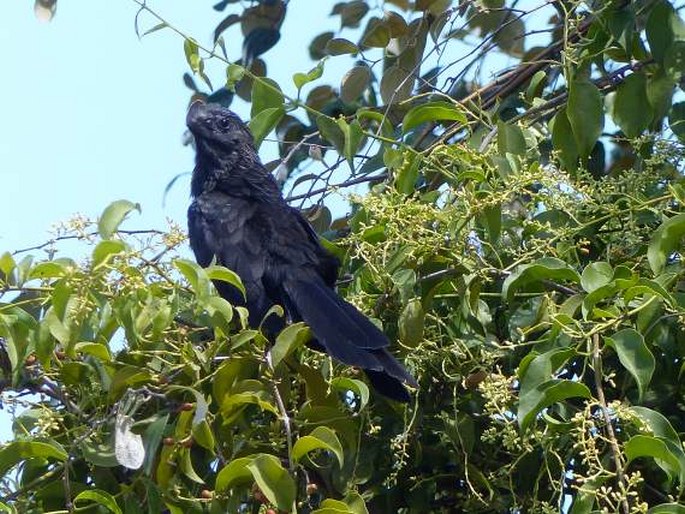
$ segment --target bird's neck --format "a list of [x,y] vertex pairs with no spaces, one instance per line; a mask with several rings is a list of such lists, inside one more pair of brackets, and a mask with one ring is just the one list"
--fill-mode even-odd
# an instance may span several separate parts
[[204,193],[219,190],[226,194],[239,197],[247,197],[260,201],[267,201],[282,200],[281,192],[274,177],[266,169],[258,159],[252,159],[247,155],[240,155],[240,159],[234,158],[223,160],[218,158],[215,154],[202,152],[198,152],[196,163],[191,182],[191,196],[196,197]]

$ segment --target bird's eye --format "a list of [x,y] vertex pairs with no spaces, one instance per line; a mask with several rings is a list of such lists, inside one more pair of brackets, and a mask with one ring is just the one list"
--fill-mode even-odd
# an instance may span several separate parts
[[230,122],[228,118],[221,118],[218,123],[221,129],[228,129],[230,125]]

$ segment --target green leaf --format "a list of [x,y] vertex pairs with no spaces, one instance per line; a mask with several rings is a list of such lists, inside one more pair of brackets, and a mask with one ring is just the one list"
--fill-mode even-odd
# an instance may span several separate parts
[[591,398],[591,394],[587,386],[581,383],[568,380],[553,379],[539,385],[520,397],[517,415],[518,422],[522,432],[525,432],[534,420],[541,410],[551,405],[572,397]]
[[252,104],[251,111],[251,119],[253,119],[262,112],[268,109],[284,109],[284,96],[278,84],[270,78],[261,77],[255,79],[252,87],[251,100]]
[[236,84],[242,80],[245,74],[246,70],[243,66],[236,64],[232,63],[228,65],[226,71],[227,79],[226,83],[226,87],[230,92],[235,92]]
[[668,440],[658,437],[643,435],[635,435],[624,446],[624,451],[629,464],[635,459],[643,457],[649,457],[655,459],[656,463],[669,475],[671,479],[682,478],[683,472],[680,461],[673,451],[673,447]]
[[213,455],[215,451],[215,438],[212,429],[206,419],[202,419],[198,424],[193,425],[192,430],[193,440],[200,446],[208,450]]
[[588,293],[608,284],[613,277],[613,269],[609,263],[599,261],[590,264],[583,270],[581,278],[581,286]]
[[658,412],[643,406],[632,406],[628,408],[645,421],[651,431],[654,435],[671,441],[676,444],[679,444],[680,440],[678,434],[665,416]]
[[308,72],[304,73],[298,72],[293,75],[293,81],[298,91],[306,84],[315,80],[316,80],[322,76],[324,69],[325,58],[319,61],[317,65]]
[[195,262],[185,259],[175,259],[172,263],[186,279],[195,293],[200,298],[204,298],[208,296],[210,291],[210,282],[205,270]]
[[210,280],[223,282],[232,285],[241,292],[244,299],[246,296],[246,291],[241,279],[237,273],[223,266],[212,265],[205,268],[206,275]]
[[164,22],[160,22],[152,27],[141,34],[141,38],[158,31],[168,27],[168,24]]
[[674,134],[679,138],[681,142],[685,142],[685,102],[680,102],[673,105],[669,114],[669,125]]
[[353,54],[358,52],[359,48],[352,42],[346,39],[342,38],[332,38],[326,43],[325,48],[326,53],[333,56],[347,54]]
[[662,0],[657,2],[651,10],[646,25],[646,34],[650,49],[655,61],[662,62],[668,49],[672,44],[674,39],[674,35],[671,21],[677,16],[669,1]]
[[633,376],[637,383],[639,392],[639,398],[642,398],[645,390],[649,384],[655,368],[655,359],[645,343],[642,335],[633,329],[622,329],[610,337],[606,339],[607,344],[615,349],[621,363],[629,372]]
[[117,230],[119,226],[128,214],[134,210],[141,212],[140,205],[126,200],[117,200],[110,204],[103,212],[98,222],[98,230],[102,239],[109,239]]
[[483,215],[481,219],[487,230],[488,236],[488,242],[493,245],[497,243],[501,235],[502,223],[502,209],[500,204],[495,205],[489,205],[483,208]]
[[674,503],[664,503],[651,508],[647,512],[647,514],[685,514],[685,505]]
[[348,378],[349,377],[336,377],[331,382],[331,387],[336,390],[345,392],[350,391],[354,392],[360,398],[360,404],[358,410],[361,411],[368,403],[370,396],[369,388],[365,383],[360,380]]
[[333,500],[329,498],[322,501],[319,508],[311,512],[311,514],[354,514],[345,503],[337,500]]
[[264,139],[278,124],[285,114],[285,110],[281,107],[273,107],[264,109],[251,119],[248,125],[253,137],[255,147],[259,148]]
[[111,356],[108,347],[104,344],[92,342],[79,342],[74,345],[74,352],[92,356],[104,362],[111,362]]
[[351,169],[353,169],[353,161],[361,145],[364,135],[363,129],[357,120],[355,120],[351,123],[348,124],[344,118],[341,117],[337,119],[337,124],[343,134],[344,140],[343,155],[346,159]]
[[360,494],[354,491],[350,491],[343,499],[343,502],[348,506],[352,514],[369,514],[369,513],[364,500]]
[[498,123],[498,150],[501,156],[506,156],[506,154],[525,155],[527,149],[524,135],[522,129],[517,125],[506,123],[500,120]]
[[215,486],[216,492],[223,492],[239,485],[243,485],[250,482],[253,477],[251,471],[246,467],[254,458],[253,456],[234,459],[221,469],[217,475]]
[[395,64],[385,70],[381,79],[380,90],[382,100],[387,104],[396,104],[404,101],[411,97],[416,78],[415,74],[409,69],[407,69],[399,64]]
[[296,486],[293,479],[286,470],[282,467],[279,459],[273,455],[265,454],[260,454],[245,466],[251,472],[257,484],[268,500],[275,505],[281,510],[289,512],[293,509],[293,505],[296,497]]
[[91,489],[80,492],[74,499],[74,504],[88,500],[108,509],[111,512],[118,514],[122,514],[121,510],[113,496],[108,492],[98,489]]
[[345,149],[345,136],[338,123],[330,117],[323,115],[316,118],[317,125],[322,137],[333,145],[340,155],[344,155]]
[[143,466],[146,475],[151,475],[158,458],[157,452],[166,428],[169,418],[169,414],[167,413],[162,415],[160,414],[156,415],[155,419],[149,424],[143,436],[145,453],[145,460]]
[[65,324],[59,317],[54,307],[50,307],[46,313],[43,321],[52,335],[64,346],[68,346],[71,341],[72,333],[70,324]]
[[461,109],[453,103],[445,101],[435,101],[419,105],[410,109],[404,117],[402,123],[402,132],[407,133],[412,129],[426,122],[449,121],[456,121],[464,125],[467,123],[467,118]]
[[573,135],[573,131],[567,115],[567,109],[564,107],[555,115],[551,123],[552,135],[552,141],[554,149],[560,154],[560,159],[562,163],[570,172],[574,172],[578,168],[579,151]]
[[550,380],[560,367],[566,363],[575,353],[571,348],[557,348],[539,355],[530,354],[520,361],[518,373],[519,380],[521,384],[520,391],[520,396],[523,397],[535,389],[542,384]]
[[184,51],[187,62],[193,73],[200,73],[202,70],[202,60],[199,55],[199,47],[197,43],[194,39],[190,38],[186,38],[184,41]]
[[372,76],[369,66],[363,65],[356,65],[349,70],[343,77],[341,81],[340,92],[341,99],[345,102],[351,102],[357,99],[367,88]]
[[544,257],[530,264],[521,265],[510,275],[505,280],[502,287],[502,295],[509,303],[513,299],[516,291],[531,283],[535,283],[545,280],[562,280],[576,283],[580,282],[580,277],[576,271],[567,263],[559,259],[551,257]]
[[626,77],[624,81],[618,87],[613,104],[613,118],[616,123],[626,135],[627,137],[632,138],[639,136],[651,123],[653,116],[653,110],[647,96],[647,79],[644,73],[640,72]]
[[291,455],[294,461],[299,462],[303,456],[315,450],[322,449],[333,453],[342,469],[344,462],[343,448],[337,436],[334,431],[327,427],[319,426],[307,435],[299,438],[293,446]]
[[424,321],[425,315],[420,298],[416,298],[409,301],[405,306],[400,315],[398,322],[399,335],[400,339],[404,345],[414,348],[423,340],[424,328]]
[[289,355],[297,348],[302,346],[311,339],[311,332],[307,325],[302,322],[297,322],[288,326],[278,334],[276,341],[271,350],[272,365],[275,368]]
[[546,71],[540,70],[533,76],[530,82],[526,91],[526,99],[532,102],[536,98],[541,96],[545,86],[547,85],[547,76]]
[[570,123],[580,157],[585,158],[589,156],[602,131],[604,123],[604,114],[601,94],[596,86],[588,80],[575,80],[570,84],[566,114]]
[[56,278],[64,276],[67,272],[69,267],[75,267],[73,261],[65,259],[57,259],[55,260],[42,262],[37,264],[30,270],[29,279],[41,279]]
[[125,251],[126,249],[126,244],[120,240],[110,240],[106,239],[98,243],[98,244],[93,251],[92,256],[92,265],[94,269],[109,262],[110,258]]
[[420,156],[413,153],[407,153],[405,157],[403,165],[397,170],[394,179],[394,185],[397,190],[405,195],[409,196],[415,192],[417,182],[419,175],[419,170],[420,166],[423,161]]
[[9,470],[23,460],[31,458],[53,459],[60,461],[67,461],[68,455],[60,446],[43,442],[29,441],[14,441],[3,446],[0,450],[0,476],[6,476]]
[[384,21],[377,18],[372,18],[366,28],[363,34],[360,42],[360,46],[365,47],[380,48],[384,48],[389,44],[391,37],[391,32],[389,26]]
[[10,274],[16,266],[16,262],[12,256],[9,252],[4,252],[0,258],[0,271],[3,275],[1,278],[6,281],[7,281]]
[[685,234],[685,212],[664,221],[654,233],[648,247],[647,255],[650,266],[655,275],[661,274],[671,254],[679,248],[682,239]]
[[331,15],[339,14],[341,19],[341,28],[348,27],[354,28],[359,26],[359,23],[368,12],[370,8],[366,1],[358,0],[354,0],[352,1],[336,3],[333,8]]

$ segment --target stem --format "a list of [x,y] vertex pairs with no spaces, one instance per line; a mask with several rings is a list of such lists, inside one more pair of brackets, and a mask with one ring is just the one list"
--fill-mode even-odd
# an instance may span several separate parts
[[[282,398],[278,389],[275,379],[272,382],[274,396],[284,424],[288,453],[288,466],[291,473],[294,473],[294,468],[292,460],[292,453],[293,441],[291,420],[289,416]],[[265,359],[268,366],[272,373],[275,371],[273,365],[271,350],[269,350],[266,355]]]
[[623,494],[621,505],[622,509],[625,514],[629,514],[630,508],[626,494],[627,490],[627,486],[621,454],[620,448],[613,427],[603,388],[602,379],[603,375],[600,343],[599,334],[592,335],[592,359],[594,371],[595,385],[597,390],[597,394],[605,424],[607,433],[616,470],[619,488]]

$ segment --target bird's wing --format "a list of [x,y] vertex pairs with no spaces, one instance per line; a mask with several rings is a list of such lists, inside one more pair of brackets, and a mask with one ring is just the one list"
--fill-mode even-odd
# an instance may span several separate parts
[[[206,268],[215,258],[217,263],[234,271],[239,275],[246,289],[247,304],[253,324],[258,325],[272,304],[267,295],[262,282],[266,264],[267,256],[264,241],[259,232],[250,227],[256,209],[255,204],[236,197],[230,197],[219,192],[210,192],[198,196],[191,205],[188,214],[190,244],[200,265]],[[240,305],[245,304],[239,292],[228,284],[218,282],[217,287],[221,295],[232,303]]]

